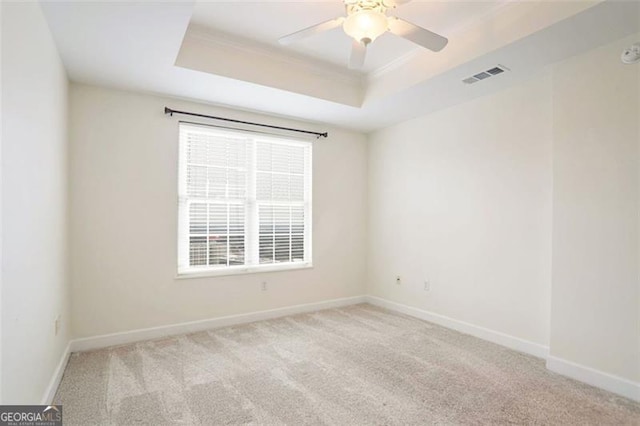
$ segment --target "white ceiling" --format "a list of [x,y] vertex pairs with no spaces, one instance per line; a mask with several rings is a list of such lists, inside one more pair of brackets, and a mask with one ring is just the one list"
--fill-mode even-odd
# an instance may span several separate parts
[[[189,0],[177,1],[138,0],[110,2],[43,2],[43,9],[71,81],[165,95],[316,122],[329,123],[361,131],[371,131],[501,89],[526,78],[557,61],[640,31],[640,3],[627,1],[533,1],[477,6],[452,0],[429,3],[415,2],[402,6],[407,19],[441,32],[450,37],[450,44],[440,53],[416,49],[380,69],[363,76],[349,74],[338,61],[340,55],[333,50],[331,40],[315,40],[317,52],[307,58],[298,52],[277,50],[273,44],[279,28],[263,9],[258,13],[240,13],[242,2],[200,5]],[[334,9],[341,13],[341,3],[290,2],[252,2],[255,8],[287,9],[287,18],[277,15],[286,27],[286,33],[334,16]],[[500,63],[510,68],[510,72],[470,86],[460,83],[463,78],[492,67]],[[190,23],[198,27],[206,26],[212,35],[195,41],[188,32]],[[401,50],[390,50],[379,55],[400,54]],[[327,38],[344,36],[338,30]],[[254,43],[270,36],[270,43]],[[221,49],[227,49],[227,55],[220,56]],[[234,37],[234,32],[243,34],[242,38]]]
[[[331,63],[346,69],[351,47],[351,39],[339,28],[319,34],[285,47],[278,44],[278,38],[310,26],[345,15],[345,9],[343,3],[339,1],[308,1],[286,2],[276,1],[248,2],[198,1],[195,6],[191,22],[203,28],[234,37],[238,37],[285,51],[289,51]],[[424,1],[414,0],[389,13],[446,36],[450,36],[454,31],[479,19],[483,19],[507,0],[489,1]],[[367,73],[383,67],[415,49],[422,49],[411,42],[386,32],[369,46],[366,61],[362,71]]]

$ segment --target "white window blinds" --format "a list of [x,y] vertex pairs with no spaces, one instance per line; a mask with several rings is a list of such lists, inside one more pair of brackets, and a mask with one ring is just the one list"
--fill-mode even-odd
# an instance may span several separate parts
[[311,143],[270,136],[264,136],[191,124],[180,123],[179,190],[178,274],[188,274],[193,272],[275,269],[311,264]]

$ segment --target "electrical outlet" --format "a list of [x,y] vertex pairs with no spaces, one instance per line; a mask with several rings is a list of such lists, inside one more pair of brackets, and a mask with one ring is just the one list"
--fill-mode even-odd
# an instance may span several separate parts
[[58,315],[55,320],[54,323],[54,332],[56,336],[59,334],[61,323],[61,319],[59,315]]
[[430,281],[428,280],[424,280],[424,291],[430,291]]
[[401,284],[401,278],[400,276],[396,276],[396,284],[399,285]]
[[264,280],[261,284],[261,291],[267,291],[267,282],[265,281]]

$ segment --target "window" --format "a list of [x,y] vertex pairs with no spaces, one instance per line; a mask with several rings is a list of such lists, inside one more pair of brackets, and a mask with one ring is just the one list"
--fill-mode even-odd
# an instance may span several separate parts
[[179,150],[179,193],[178,274],[248,272],[311,266],[311,143],[274,136],[266,136],[193,124],[180,123]]

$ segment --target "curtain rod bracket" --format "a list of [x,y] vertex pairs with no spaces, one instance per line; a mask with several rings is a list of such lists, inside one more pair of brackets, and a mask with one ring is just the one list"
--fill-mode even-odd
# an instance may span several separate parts
[[187,115],[204,118],[224,121],[248,125],[263,127],[279,130],[295,132],[308,134],[315,135],[319,140],[321,137],[328,138],[328,132],[317,132],[306,130],[291,128],[277,126],[253,122],[239,120],[221,117],[213,116],[208,115],[175,110],[169,108],[165,106],[164,111],[165,115],[169,114],[172,118],[174,114],[178,114]]

